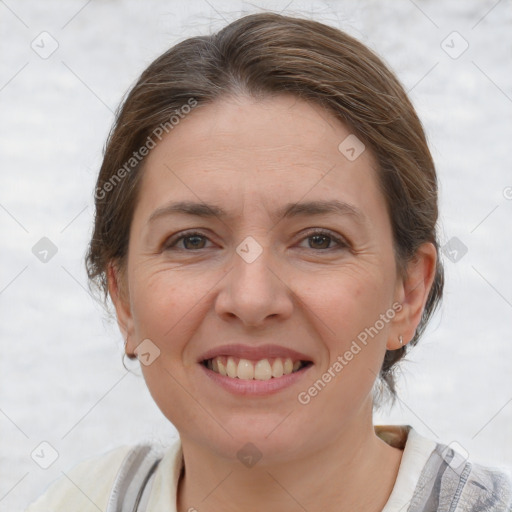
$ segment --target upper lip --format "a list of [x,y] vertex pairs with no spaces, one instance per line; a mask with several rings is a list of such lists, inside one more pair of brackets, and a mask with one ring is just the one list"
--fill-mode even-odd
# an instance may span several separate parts
[[247,359],[256,361],[269,358],[290,358],[294,361],[313,361],[310,357],[295,350],[274,344],[268,344],[257,346],[251,346],[240,344],[228,344],[215,347],[202,354],[199,358],[198,362],[202,362],[220,356],[234,356],[232,357]]

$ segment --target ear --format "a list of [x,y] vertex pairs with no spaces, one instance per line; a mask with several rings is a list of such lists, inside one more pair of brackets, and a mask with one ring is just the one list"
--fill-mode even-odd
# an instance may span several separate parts
[[431,242],[426,242],[419,247],[414,257],[407,265],[405,277],[399,277],[397,283],[395,294],[395,300],[403,306],[395,315],[387,345],[387,350],[395,350],[401,348],[400,335],[403,339],[404,346],[414,337],[417,327],[420,322],[428,296],[434,280],[436,271],[437,254],[435,246]]
[[134,330],[134,323],[124,274],[114,262],[110,262],[107,269],[107,275],[108,291],[116,311],[117,322],[120,330],[125,341],[125,352],[131,358],[135,358],[134,349],[135,349]]

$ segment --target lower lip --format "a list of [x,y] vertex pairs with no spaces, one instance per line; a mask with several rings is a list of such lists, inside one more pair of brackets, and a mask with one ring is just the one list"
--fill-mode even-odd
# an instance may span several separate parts
[[276,393],[283,389],[291,386],[300,380],[312,366],[311,364],[296,372],[276,378],[272,378],[267,380],[247,380],[236,378],[226,377],[207,368],[202,364],[198,364],[211,380],[233,394],[239,395],[262,396]]

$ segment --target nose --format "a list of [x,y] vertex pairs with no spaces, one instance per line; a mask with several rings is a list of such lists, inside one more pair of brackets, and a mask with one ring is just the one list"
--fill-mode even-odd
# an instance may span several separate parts
[[215,304],[215,308],[217,315],[225,320],[234,321],[236,319],[244,325],[253,327],[262,326],[272,318],[278,321],[290,317],[293,309],[293,294],[285,277],[279,270],[279,266],[271,256],[269,249],[263,249],[262,253],[253,261],[244,259],[239,253],[235,252],[231,262],[231,269],[222,281],[222,287],[217,296]]

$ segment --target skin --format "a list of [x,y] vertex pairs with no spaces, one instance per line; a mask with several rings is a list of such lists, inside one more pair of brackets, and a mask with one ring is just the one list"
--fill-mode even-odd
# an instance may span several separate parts
[[[152,364],[141,368],[155,402],[180,433],[186,470],[178,485],[178,511],[194,507],[202,511],[268,510],[381,511],[396,480],[402,453],[375,436],[372,420],[372,389],[386,350],[399,348],[399,335],[406,344],[415,334],[434,276],[436,252],[432,243],[423,244],[407,268],[407,278],[400,278],[394,257],[391,226],[384,198],[378,187],[375,160],[368,149],[351,163],[337,147],[352,132],[319,106],[285,95],[257,100],[246,96],[227,98],[194,110],[148,155],[131,229],[127,264],[120,272],[113,263],[108,271],[109,287],[129,355],[143,339],[149,339],[162,351]],[[298,382],[274,395],[258,397],[235,396],[210,381],[196,361],[208,349],[230,342],[254,345],[274,342],[307,354],[315,363]],[[308,389],[347,349],[360,332],[373,324],[398,301],[403,307],[308,405],[298,403],[297,394]],[[366,219],[359,224],[352,216],[333,213],[278,220],[272,214],[287,202],[339,199],[358,208]],[[213,203],[228,210],[229,218],[202,218],[180,214],[164,216],[148,223],[151,214],[168,203],[179,199]],[[252,236],[264,251],[253,263],[246,263],[235,250],[247,236]],[[243,466],[235,454],[249,441],[263,454],[261,460],[251,468]],[[335,237],[347,240],[348,246],[338,246],[333,239],[311,237],[308,228],[327,230]],[[201,231],[205,238],[181,240],[172,248],[172,237],[190,229]]]

